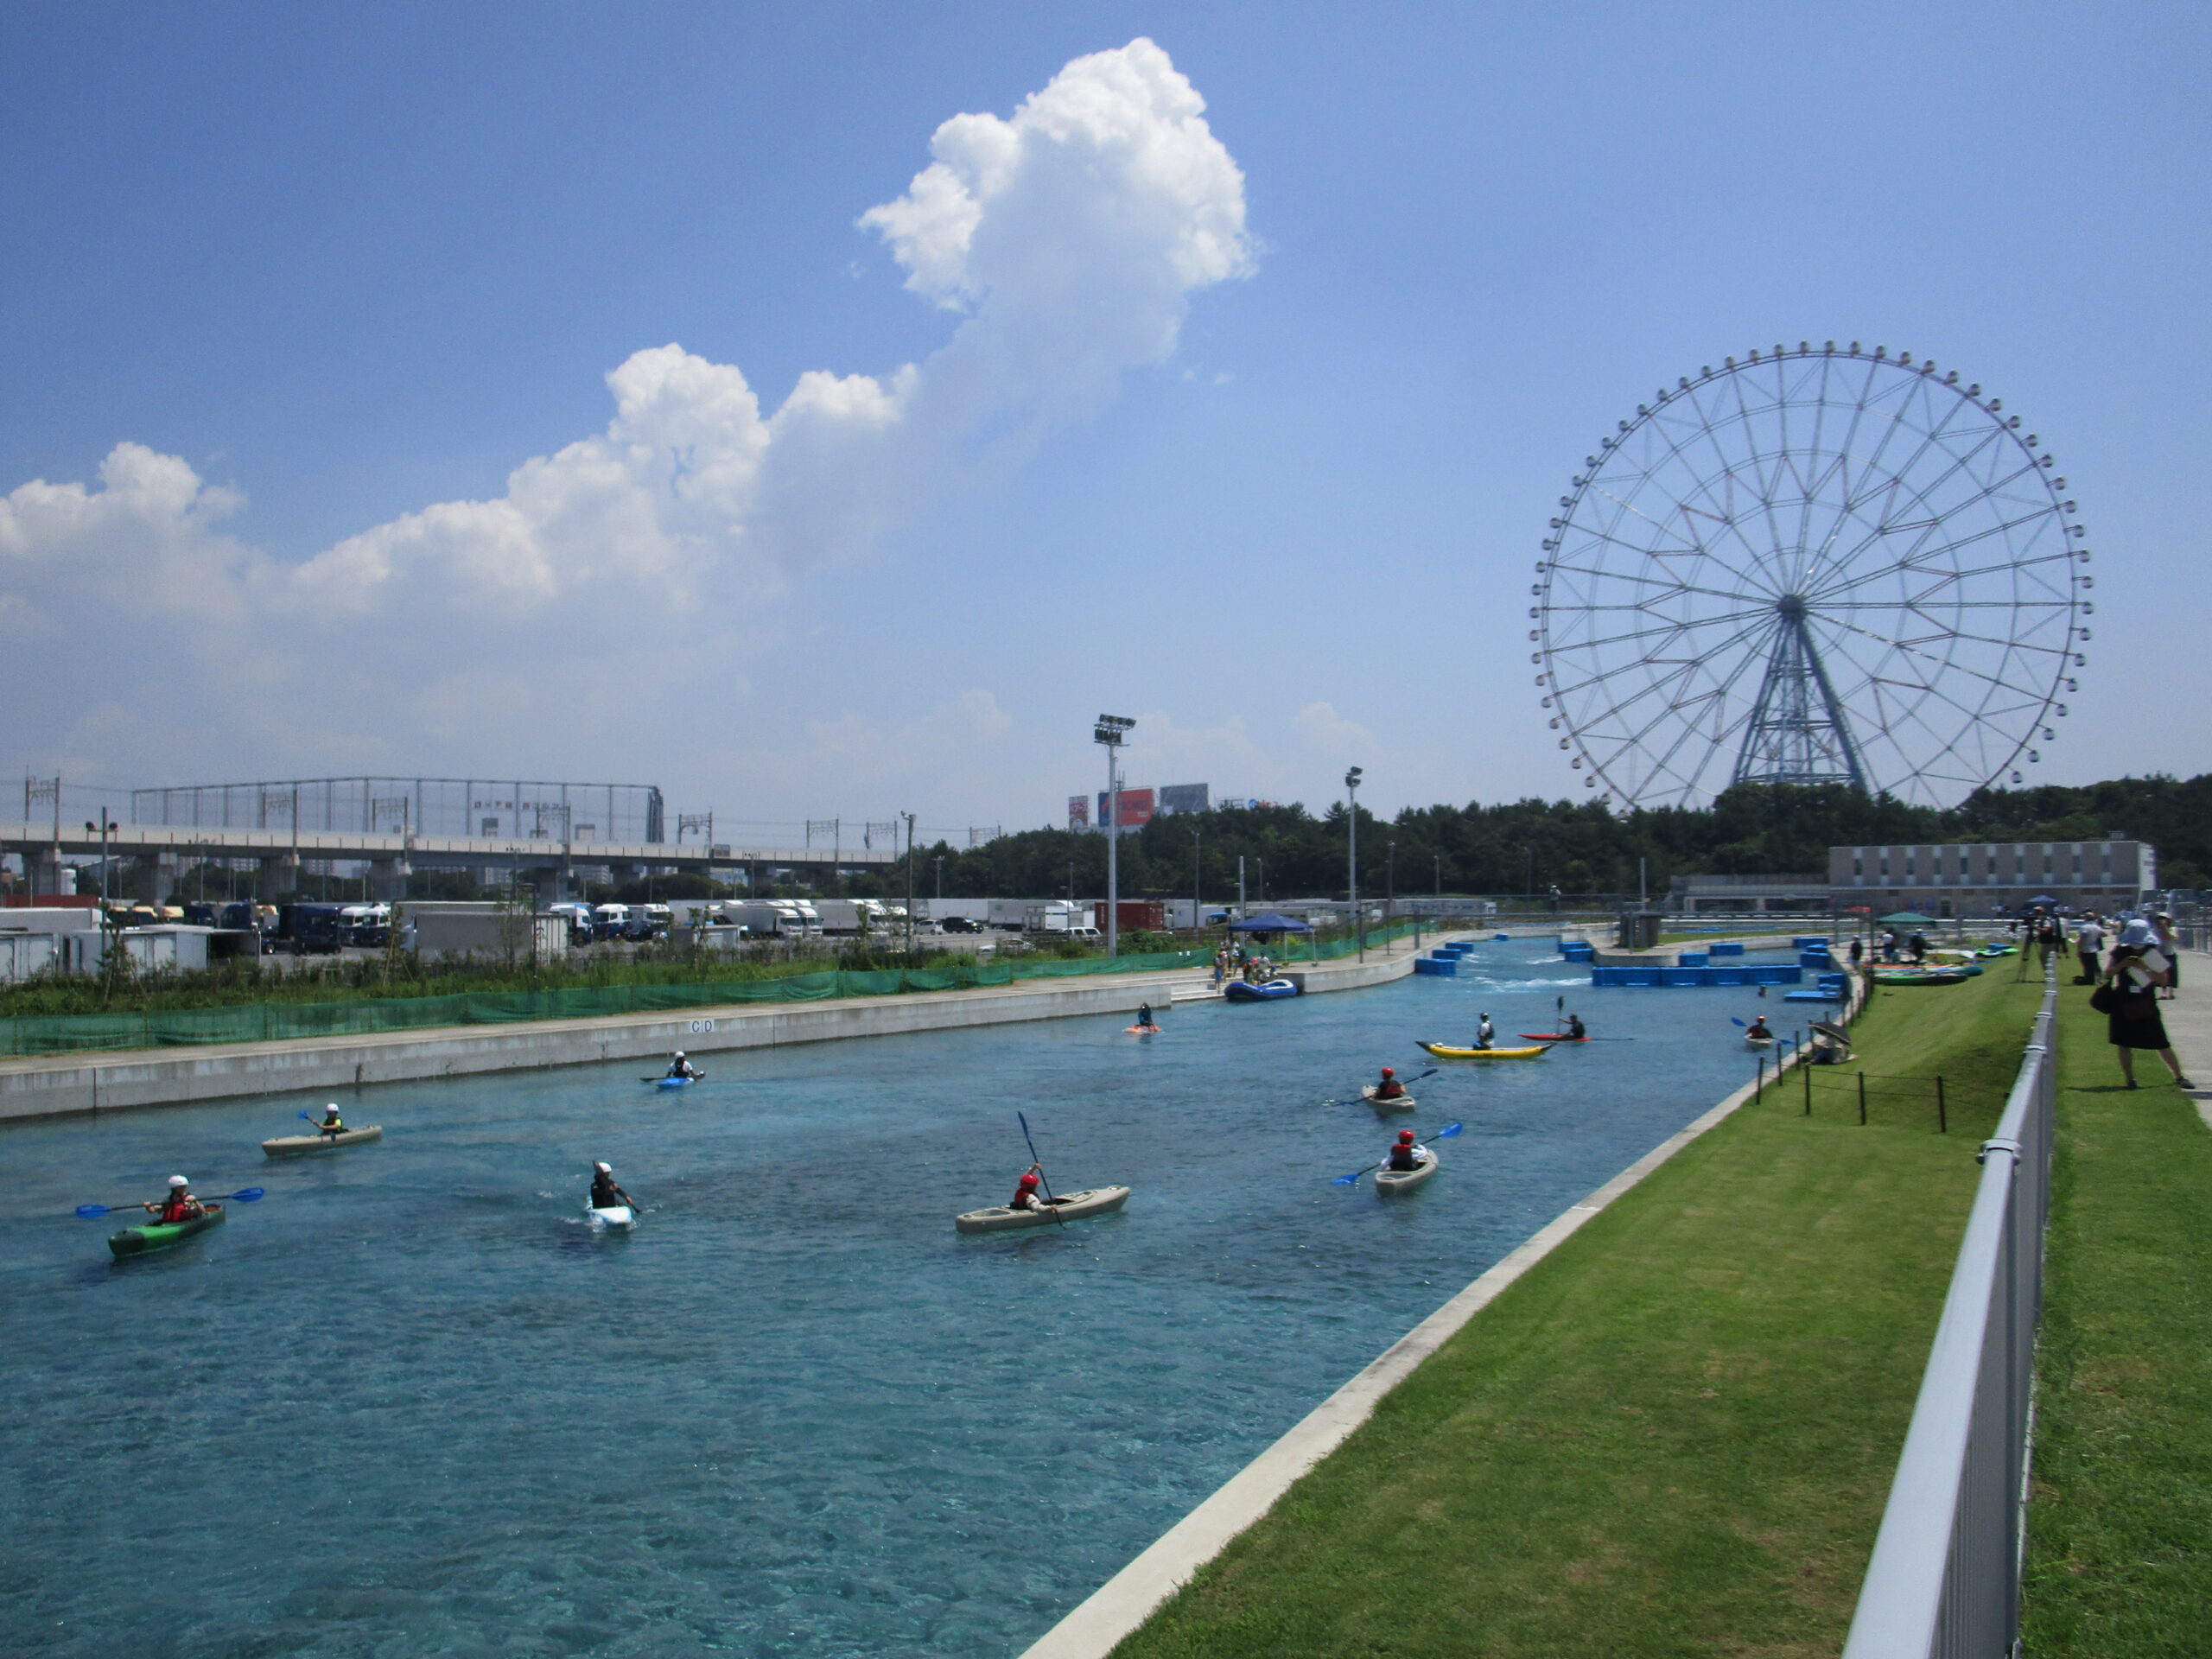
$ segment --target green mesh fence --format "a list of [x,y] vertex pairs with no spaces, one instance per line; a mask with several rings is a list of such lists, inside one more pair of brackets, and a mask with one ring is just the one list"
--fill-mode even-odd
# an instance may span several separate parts
[[[760,1003],[794,1002],[1009,985],[1018,980],[1073,978],[1210,966],[1211,950],[1184,951],[1062,959],[1019,959],[992,964],[855,971],[836,969],[773,978],[678,984],[642,984],[309,1003],[258,1003],[207,1009],[0,1019],[0,1055],[22,1056],[351,1035],[467,1025],[567,1020]],[[1300,961],[1340,959],[1358,949],[1356,939],[1297,944],[1287,966]],[[1368,934],[1370,949],[1414,931],[1408,924]]]

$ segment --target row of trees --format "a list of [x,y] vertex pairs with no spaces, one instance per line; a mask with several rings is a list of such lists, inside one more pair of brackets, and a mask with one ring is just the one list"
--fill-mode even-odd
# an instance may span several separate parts
[[[2158,847],[2162,882],[2178,887],[2212,884],[2212,773],[2185,779],[2158,775],[2085,785],[1978,791],[1953,810],[1918,807],[1837,786],[1738,785],[1701,809],[1667,808],[1616,814],[1596,804],[1542,800],[1408,808],[1387,821],[1360,809],[1361,889],[1375,893],[1544,894],[1554,885],[1571,894],[1636,893],[1641,875],[1656,895],[1677,874],[1826,874],[1830,845],[2138,838]],[[1234,898],[1241,856],[1250,900],[1343,894],[1346,885],[1346,813],[1340,801],[1317,816],[1300,804],[1228,809],[1161,817],[1122,838],[1119,883],[1125,897],[1180,897],[1192,893],[1194,873],[1207,900]],[[919,896],[1097,896],[1106,886],[1104,837],[1045,828],[1008,835],[970,850],[940,844],[917,851],[914,887]],[[897,868],[849,879],[854,893],[903,896],[907,874]]]

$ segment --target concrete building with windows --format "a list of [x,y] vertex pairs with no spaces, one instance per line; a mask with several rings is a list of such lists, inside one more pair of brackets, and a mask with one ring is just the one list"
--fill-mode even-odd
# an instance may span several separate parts
[[1831,902],[1840,911],[1864,906],[1877,915],[1908,909],[1942,918],[2013,914],[2030,901],[2048,898],[2062,906],[2110,912],[2133,906],[2157,885],[2156,849],[2140,842],[2117,838],[2101,841],[1831,847],[1828,881]]

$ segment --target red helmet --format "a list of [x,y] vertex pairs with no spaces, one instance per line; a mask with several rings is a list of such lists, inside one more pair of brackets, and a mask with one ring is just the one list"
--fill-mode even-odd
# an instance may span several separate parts
[[1398,1139],[1401,1145],[1409,1145],[1414,1143],[1415,1138],[1413,1131],[1408,1129],[1400,1131]]
[[1019,1185],[1024,1188],[1035,1187],[1039,1183],[1039,1177],[1034,1172],[1024,1173],[1020,1179]]
[[1386,1066],[1382,1069],[1381,1076],[1387,1078],[1395,1075],[1393,1068]]

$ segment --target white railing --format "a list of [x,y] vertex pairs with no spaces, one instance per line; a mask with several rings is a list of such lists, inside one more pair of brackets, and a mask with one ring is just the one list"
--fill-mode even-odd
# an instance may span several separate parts
[[2033,1354],[2041,1302],[2044,1233],[2048,1216],[2056,1068],[2056,981],[2054,963],[2022,1065],[1995,1133],[1981,1147],[1982,1175],[1847,1641],[1843,1659],[2014,1659],[2019,1652],[2019,1582],[2024,1538]]

